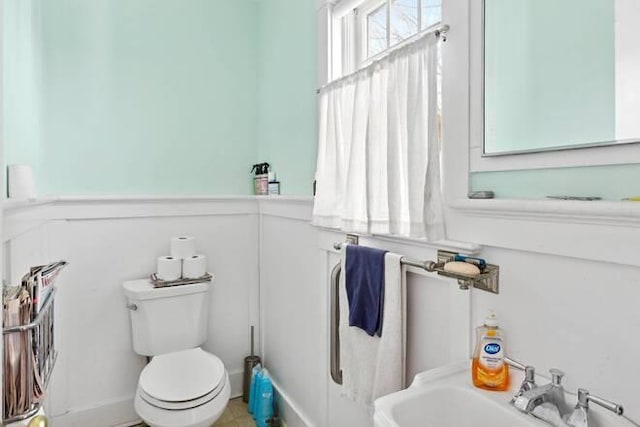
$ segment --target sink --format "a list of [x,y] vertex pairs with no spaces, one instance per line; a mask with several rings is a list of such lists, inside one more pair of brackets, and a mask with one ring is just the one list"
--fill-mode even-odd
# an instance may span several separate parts
[[540,427],[546,425],[531,417],[523,415],[508,403],[522,380],[520,372],[512,372],[512,390],[504,392],[491,392],[475,388],[471,382],[469,361],[459,364],[447,366],[418,374],[408,389],[377,399],[375,403],[374,421],[375,427]]
[[[494,392],[478,389],[472,385],[470,371],[471,365],[470,361],[443,367],[417,374],[409,388],[377,399],[374,405],[374,426],[379,427],[544,427],[549,425],[531,416],[521,413],[509,403],[512,397],[517,391],[523,379],[523,373],[514,369],[510,369],[511,381],[510,390],[503,392]],[[590,427],[628,427],[632,425],[627,421],[611,412],[599,408],[595,405],[591,405],[590,413]],[[571,407],[575,406],[576,394],[567,393],[566,398]],[[548,383],[550,379],[537,375],[538,384]]]

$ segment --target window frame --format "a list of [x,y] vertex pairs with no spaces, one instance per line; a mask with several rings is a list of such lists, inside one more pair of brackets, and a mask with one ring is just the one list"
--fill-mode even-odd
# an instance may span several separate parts
[[[355,31],[359,31],[359,37],[357,38],[360,43],[359,50],[359,54],[356,61],[357,67],[361,68],[363,63],[371,59],[381,56],[390,49],[390,2],[393,0],[370,0],[363,5],[355,9],[356,19],[357,23]],[[386,10],[386,46],[384,50],[372,56],[368,56],[369,48],[369,17],[383,8]]]
[[[391,27],[393,0],[363,0],[354,4],[350,12],[333,18],[331,34],[332,54],[331,80],[342,77],[365,67],[388,54],[390,50],[413,40],[441,22],[439,21],[427,27],[423,27],[423,3],[428,0],[416,0],[417,14],[417,32],[396,43],[391,43]],[[386,49],[372,56],[368,56],[369,47],[368,28],[368,17],[382,7],[386,7],[386,31]]]

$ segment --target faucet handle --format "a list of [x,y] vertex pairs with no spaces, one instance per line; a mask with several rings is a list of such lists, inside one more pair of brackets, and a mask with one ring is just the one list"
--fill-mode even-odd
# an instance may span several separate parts
[[525,379],[524,381],[531,384],[535,387],[535,368],[532,366],[526,366],[525,369]]
[[525,377],[518,391],[511,401],[512,404],[515,403],[516,399],[521,396],[526,392],[532,390],[537,387],[535,380],[535,369],[533,366],[525,365],[512,359],[505,357],[504,360],[506,364],[517,369],[521,370],[525,372]]
[[504,361],[506,364],[519,370],[525,371],[526,366],[523,364],[508,357],[504,357]]
[[618,415],[623,415],[624,411],[623,406],[596,396],[591,395],[589,391],[585,389],[580,388],[578,391],[578,402],[577,407],[582,407],[588,409],[589,402],[594,403]]
[[525,379],[523,384],[528,383],[532,385],[529,389],[535,387],[535,368],[529,365],[525,365],[508,357],[504,357],[504,362],[508,365],[514,368],[525,372]]
[[552,384],[555,386],[561,386],[562,378],[565,376],[565,372],[561,370],[556,368],[551,368],[553,369],[548,370],[552,377]]
[[521,392],[525,391],[530,390],[536,387],[535,380],[535,368],[529,365],[525,365],[508,357],[505,357],[504,360],[506,364],[517,369],[525,372],[525,378],[523,382],[520,390]]

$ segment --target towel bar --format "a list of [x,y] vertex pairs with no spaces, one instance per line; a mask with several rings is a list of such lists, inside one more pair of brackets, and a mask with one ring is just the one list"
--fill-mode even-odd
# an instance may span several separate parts
[[[473,277],[455,273],[447,272],[443,270],[444,265],[455,258],[456,253],[438,250],[438,262],[414,260],[406,257],[401,257],[401,264],[422,269],[428,272],[433,272],[446,277],[452,278],[457,280],[461,290],[468,290],[471,286],[491,293],[499,294],[499,269],[498,265],[487,264],[482,274]],[[341,270],[341,263],[337,263],[332,269],[330,279],[330,374],[333,381],[338,385],[342,385],[342,371],[340,367],[340,352],[339,329],[340,314],[339,297],[339,286]],[[334,248],[339,251],[342,247],[343,243],[334,243]]]
[[331,274],[331,289],[330,304],[331,308],[330,319],[330,374],[333,381],[337,384],[342,385],[342,371],[340,367],[340,357],[339,326],[340,315],[339,304],[339,282],[341,271],[341,263],[339,263],[333,267]]
[[[442,250],[437,251],[438,262],[417,260],[406,257],[401,257],[401,264],[407,266],[419,268],[429,272],[433,272],[443,276],[457,280],[461,290],[467,290],[472,287],[495,294],[499,294],[499,266],[491,264],[487,264],[481,274],[474,276],[470,276],[458,273],[449,272],[444,270],[444,265],[448,262],[453,261],[458,253]],[[339,251],[345,243],[334,243],[334,248]]]

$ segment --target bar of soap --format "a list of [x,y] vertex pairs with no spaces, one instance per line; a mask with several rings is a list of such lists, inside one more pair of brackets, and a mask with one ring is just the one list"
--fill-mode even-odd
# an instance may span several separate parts
[[446,263],[444,267],[444,271],[456,274],[460,274],[468,276],[476,276],[481,273],[480,269],[475,265],[465,262],[454,261],[452,262]]

